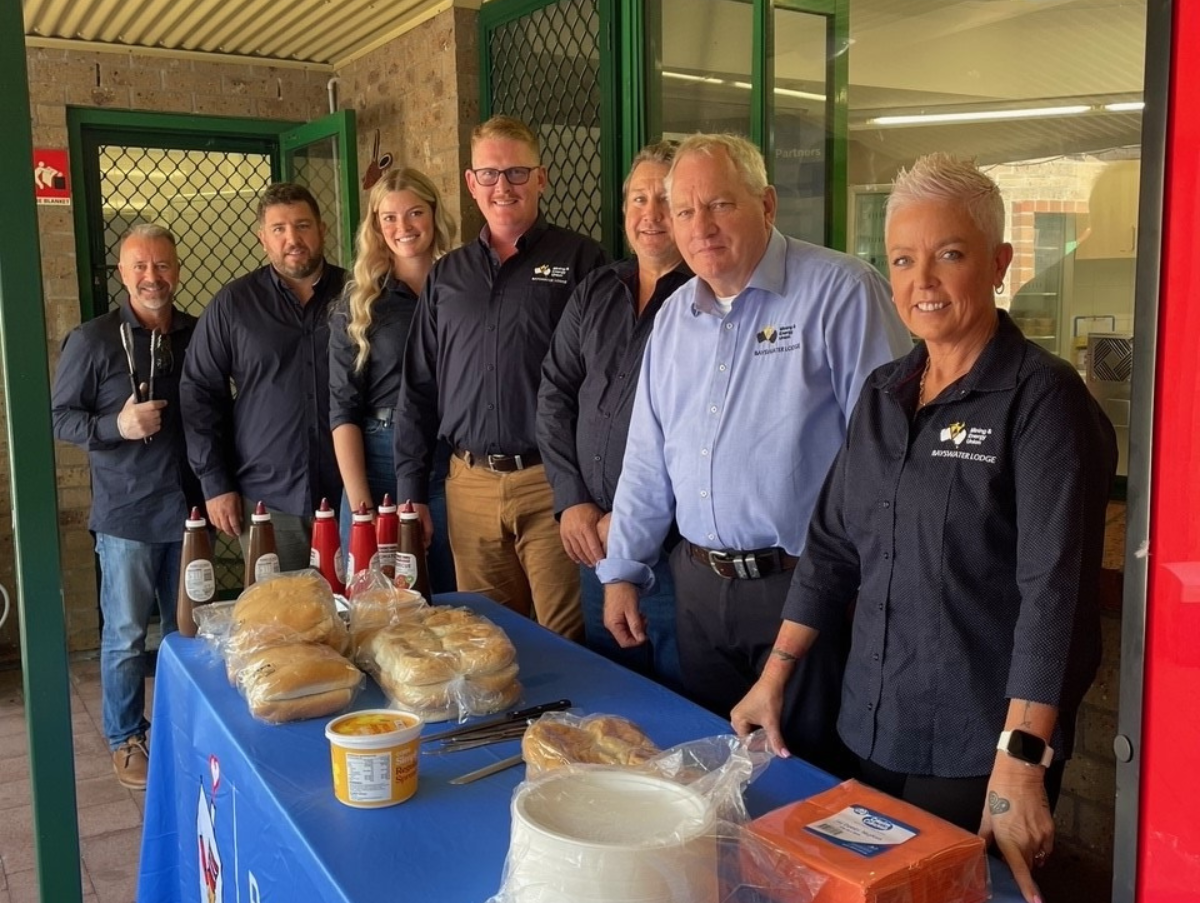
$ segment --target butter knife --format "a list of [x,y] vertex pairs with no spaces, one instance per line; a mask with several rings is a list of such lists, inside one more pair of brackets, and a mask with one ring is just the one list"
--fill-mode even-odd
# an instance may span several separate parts
[[553,711],[562,711],[570,708],[572,704],[570,700],[565,698],[556,701],[510,712],[506,714],[472,724],[468,724],[435,734],[421,737],[421,742],[429,743],[447,740],[452,737],[471,736],[478,734],[486,735],[490,732],[515,723],[525,723],[545,713]]
[[508,769],[522,763],[523,755],[519,753],[513,756],[464,774],[449,781],[451,785],[465,785]]

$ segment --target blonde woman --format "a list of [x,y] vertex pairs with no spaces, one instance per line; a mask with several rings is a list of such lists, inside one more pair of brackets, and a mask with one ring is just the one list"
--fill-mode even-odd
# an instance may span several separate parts
[[[332,314],[329,350],[330,372],[330,420],[336,457],[344,484],[341,518],[343,547],[348,541],[350,513],[364,503],[373,510],[386,493],[396,494],[396,480],[393,459],[393,408],[399,390],[404,349],[416,304],[434,260],[450,249],[457,229],[429,178],[413,168],[389,171],[372,189],[357,238],[353,278]],[[436,524],[434,543],[429,552],[433,590],[441,592],[454,590],[454,572],[445,529],[443,484],[449,450],[439,450],[431,483],[431,507]]]

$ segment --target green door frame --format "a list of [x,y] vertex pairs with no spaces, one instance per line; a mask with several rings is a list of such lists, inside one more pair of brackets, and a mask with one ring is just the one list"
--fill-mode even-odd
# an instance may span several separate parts
[[7,401],[7,434],[13,516],[14,552],[31,786],[34,851],[40,899],[60,903],[78,903],[82,900],[65,623],[61,575],[54,454],[50,416],[49,361],[32,167],[33,145],[21,0],[0,0],[0,83],[9,86],[0,93],[0,116],[9,134],[0,144],[0,209],[5,210],[0,243],[0,344]]
[[67,107],[67,122],[71,179],[77,199],[73,211],[81,317],[86,320],[103,313],[98,300],[103,286],[95,286],[97,267],[106,258],[102,235],[92,235],[86,212],[101,204],[99,174],[89,170],[88,163],[99,143],[126,143],[136,146],[169,147],[188,150],[210,150],[218,141],[221,148],[269,154],[273,178],[282,178],[281,135],[300,124],[289,121],[254,120],[230,117],[187,116],[175,114]]

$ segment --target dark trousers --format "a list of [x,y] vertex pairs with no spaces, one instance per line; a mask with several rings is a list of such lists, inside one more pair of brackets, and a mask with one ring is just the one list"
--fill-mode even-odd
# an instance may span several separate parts
[[[978,833],[982,817],[990,775],[961,778],[949,778],[899,773],[884,768],[868,760],[859,758],[860,777],[863,782],[890,795],[915,805],[972,833]],[[1059,759],[1052,763],[1045,773],[1045,786],[1051,810],[1053,813],[1061,789],[1065,760]]]
[[[756,580],[726,579],[693,559],[688,541],[679,542],[670,559],[676,585],[676,613],[681,676],[687,696],[725,719],[758,678],[770,654],[781,625],[781,612],[792,574],[787,571]],[[840,630],[824,631],[793,673],[785,694],[781,723],[785,742],[792,753],[842,778],[854,772],[856,764],[835,732],[849,639],[848,621]]]

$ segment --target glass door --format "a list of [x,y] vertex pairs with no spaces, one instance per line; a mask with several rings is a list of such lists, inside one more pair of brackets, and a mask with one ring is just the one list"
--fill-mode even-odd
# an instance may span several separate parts
[[342,110],[280,134],[282,173],[284,180],[304,185],[312,192],[321,208],[322,217],[329,231],[326,244],[326,254],[329,259],[343,267],[350,267],[353,259],[353,243],[359,215],[359,198],[357,184],[356,126],[354,110]]

